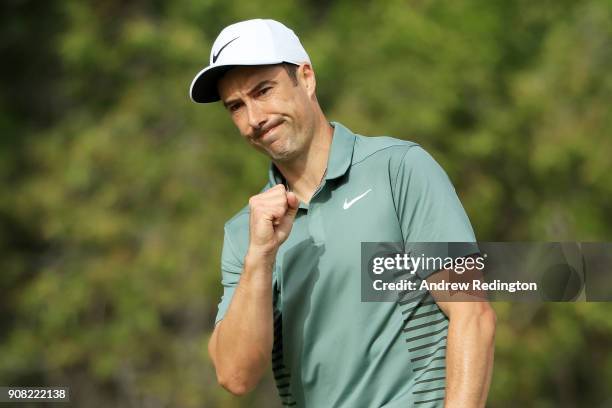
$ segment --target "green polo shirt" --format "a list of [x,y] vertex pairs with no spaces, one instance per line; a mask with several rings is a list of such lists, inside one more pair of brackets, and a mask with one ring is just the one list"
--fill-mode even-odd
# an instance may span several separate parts
[[[338,123],[332,123],[334,130],[326,176],[308,204],[301,203],[290,235],[279,249],[273,273],[274,301],[274,340],[272,366],[280,397],[284,406],[309,407],[385,408],[442,406],[445,386],[445,357],[448,320],[429,295],[418,298],[399,298],[394,302],[361,302],[361,242],[425,242],[476,241],[469,220],[446,174],[430,155],[415,143],[388,137],[367,137],[355,134]],[[224,290],[216,321],[223,319],[241,274],[249,236],[249,211],[247,206],[226,223],[222,260],[222,282]],[[265,190],[285,180],[272,164]]]

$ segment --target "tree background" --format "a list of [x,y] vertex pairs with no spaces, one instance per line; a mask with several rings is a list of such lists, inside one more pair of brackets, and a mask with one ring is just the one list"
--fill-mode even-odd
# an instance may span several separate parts
[[[206,348],[221,291],[219,263],[223,224],[266,182],[267,160],[244,143],[221,106],[191,104],[187,91],[194,74],[207,64],[211,45],[221,28],[238,20],[260,17],[276,18],[294,29],[310,54],[317,76],[319,100],[328,116],[365,135],[390,135],[419,142],[441,163],[450,176],[481,241],[612,241],[612,114],[612,3],[607,0],[489,0],[333,1],[309,0],[232,2],[213,0],[140,1],[59,1],[5,0],[0,7],[0,72],[0,385],[69,385],[72,391],[72,407],[269,407],[280,406],[269,375],[251,396],[236,399],[217,386]],[[495,369],[488,407],[603,407],[612,405],[612,306],[603,303],[523,305],[499,303]]]

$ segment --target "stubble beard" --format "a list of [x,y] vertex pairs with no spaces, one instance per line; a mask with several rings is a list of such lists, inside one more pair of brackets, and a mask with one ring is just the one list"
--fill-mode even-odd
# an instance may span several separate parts
[[280,135],[280,139],[271,143],[276,146],[269,146],[264,149],[266,154],[272,161],[280,163],[286,163],[290,162],[300,155],[303,146],[301,146],[302,142],[299,135],[295,134],[291,134],[291,129],[283,129],[284,132],[288,132]]
[[281,149],[267,149],[266,152],[270,159],[275,162],[284,163],[289,162],[299,155],[299,153],[295,147],[293,141],[286,138]]

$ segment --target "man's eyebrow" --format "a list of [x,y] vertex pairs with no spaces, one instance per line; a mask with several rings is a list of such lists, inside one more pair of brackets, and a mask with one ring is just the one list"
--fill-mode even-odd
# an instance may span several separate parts
[[224,108],[229,109],[230,105],[231,105],[238,101],[237,100],[233,100],[229,99],[231,100],[223,101]]
[[[277,83],[276,81],[272,80],[264,80],[258,83],[247,92],[248,95],[251,95],[266,86],[272,85],[276,85]],[[235,99],[229,99],[225,101],[223,101],[223,104],[226,109],[233,104],[239,101]]]
[[253,87],[248,93],[250,95],[254,93],[255,93],[261,89],[266,86],[273,85],[274,85],[278,82],[271,80],[263,80]]

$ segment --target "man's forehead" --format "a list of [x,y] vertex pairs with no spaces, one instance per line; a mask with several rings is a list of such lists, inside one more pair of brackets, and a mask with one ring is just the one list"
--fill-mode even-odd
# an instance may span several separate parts
[[229,96],[230,93],[238,92],[242,91],[246,92],[259,83],[266,80],[273,80],[280,74],[283,69],[281,65],[267,65],[265,66],[241,66],[235,67],[229,70],[220,78],[217,84],[220,96],[223,98]]

